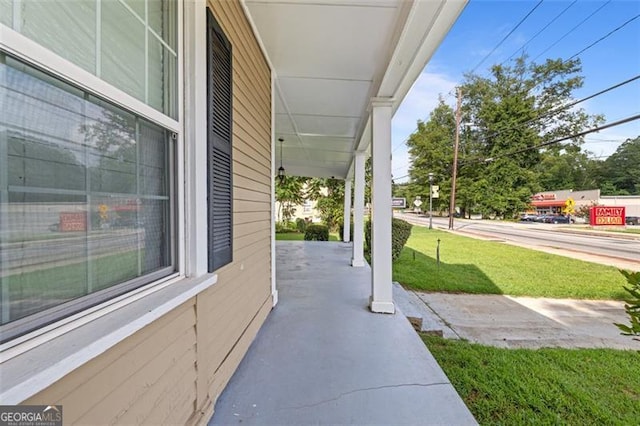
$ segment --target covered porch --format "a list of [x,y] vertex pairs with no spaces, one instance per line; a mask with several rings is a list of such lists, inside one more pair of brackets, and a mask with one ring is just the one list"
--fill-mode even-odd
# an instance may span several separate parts
[[236,372],[218,400],[210,424],[476,424],[474,419],[438,365],[404,315],[372,315],[368,308],[372,273],[368,267],[351,268],[351,245],[343,243],[281,241],[277,243],[277,281],[280,301],[270,314]]

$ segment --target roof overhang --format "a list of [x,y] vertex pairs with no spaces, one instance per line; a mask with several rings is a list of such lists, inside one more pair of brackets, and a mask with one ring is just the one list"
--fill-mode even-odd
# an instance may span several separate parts
[[373,98],[392,98],[395,111],[465,6],[465,0],[244,0],[245,9],[272,68],[275,88],[275,138],[284,140],[276,149],[282,149],[283,164],[288,174],[304,176],[346,178],[352,175],[354,152],[368,150],[371,138],[369,101]]

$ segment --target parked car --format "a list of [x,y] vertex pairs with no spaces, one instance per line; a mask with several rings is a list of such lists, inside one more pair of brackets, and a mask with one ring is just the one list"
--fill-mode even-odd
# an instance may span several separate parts
[[545,222],[548,223],[558,224],[565,223],[563,224],[575,223],[574,219],[564,215],[551,215],[545,218]]
[[523,214],[521,215],[520,216],[520,221],[527,222],[534,222],[537,220],[538,216],[539,215],[531,214]]
[[639,225],[640,221],[640,217],[636,216],[629,216],[625,217],[625,224],[628,225]]

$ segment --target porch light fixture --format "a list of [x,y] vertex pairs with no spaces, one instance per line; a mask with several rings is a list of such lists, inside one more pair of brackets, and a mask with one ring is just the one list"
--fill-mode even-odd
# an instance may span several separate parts
[[283,166],[282,156],[284,139],[279,137],[278,141],[279,141],[281,146],[280,151],[280,167],[279,167],[277,176],[280,184],[281,183],[282,183],[285,177],[285,170]]

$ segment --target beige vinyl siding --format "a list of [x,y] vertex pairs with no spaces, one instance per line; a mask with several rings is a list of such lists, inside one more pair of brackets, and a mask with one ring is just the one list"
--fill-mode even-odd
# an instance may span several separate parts
[[159,404],[161,410],[166,410],[175,403],[166,397],[175,385],[182,385],[190,389],[190,404],[192,410],[195,403],[195,331],[196,313],[194,307],[195,300],[190,300],[125,340],[104,354],[94,359],[48,388],[27,400],[24,404],[50,404],[46,401],[64,405],[64,424],[79,423],[121,423],[119,419],[125,415],[143,416],[147,414],[153,406]]
[[209,324],[207,332],[198,334],[199,365],[207,365],[202,377],[207,381],[199,384],[198,409],[204,412],[202,419],[207,420],[214,406],[200,403],[217,399],[241,360],[272,306],[271,293],[271,158],[271,76],[269,68],[242,8],[239,2],[216,1],[209,3],[214,16],[232,45],[233,59],[233,173],[234,195],[233,212],[234,230],[233,262],[220,269],[218,283],[198,299],[198,320],[203,319],[202,324]]
[[217,271],[218,279],[215,285],[162,317],[25,402],[32,404],[63,404],[65,423],[174,424],[193,424],[206,422],[213,411],[214,404],[240,362],[272,307],[271,280],[271,77],[269,68],[238,1],[217,0],[208,2],[213,14],[232,44],[233,54],[233,224],[233,261]]

